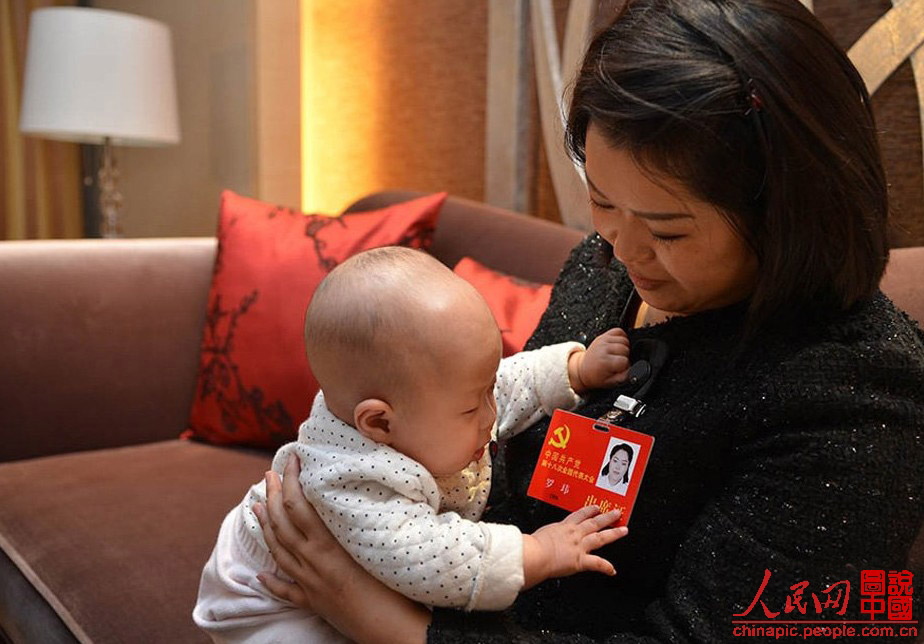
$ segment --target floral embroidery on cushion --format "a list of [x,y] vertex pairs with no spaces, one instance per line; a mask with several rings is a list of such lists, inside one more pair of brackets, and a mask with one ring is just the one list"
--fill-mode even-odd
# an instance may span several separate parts
[[218,244],[201,347],[197,387],[185,437],[221,444],[275,447],[295,438],[298,424],[306,417],[318,387],[304,353],[304,312],[317,285],[330,270],[354,253],[379,246],[400,245],[428,249],[445,194],[432,195],[372,212],[349,213],[336,217],[313,215],[224,192],[217,235]]

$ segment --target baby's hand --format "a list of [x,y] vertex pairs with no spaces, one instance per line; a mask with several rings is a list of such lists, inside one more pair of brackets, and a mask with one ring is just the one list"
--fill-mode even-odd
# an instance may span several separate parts
[[627,336],[621,328],[614,328],[596,337],[585,352],[578,351],[570,354],[568,368],[570,383],[574,391],[580,394],[588,390],[609,387],[623,382],[628,378],[630,348]]
[[619,510],[600,514],[598,506],[586,506],[572,513],[560,522],[547,525],[530,535],[524,535],[524,587],[528,588],[548,578],[567,576],[582,571],[594,571],[609,575],[615,575],[615,569],[609,561],[589,553],[628,534],[628,527],[607,528],[622,516]]

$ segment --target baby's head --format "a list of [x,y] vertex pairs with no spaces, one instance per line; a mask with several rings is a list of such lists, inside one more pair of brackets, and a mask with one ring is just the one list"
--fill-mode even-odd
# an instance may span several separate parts
[[421,251],[397,247],[386,247],[359,253],[339,265],[323,281],[313,296],[306,318],[306,346],[308,358],[331,412],[370,439],[390,446],[423,464],[434,476],[454,473],[479,457],[488,440],[497,413],[492,389],[501,353],[500,331],[486,303],[473,287],[435,259]]

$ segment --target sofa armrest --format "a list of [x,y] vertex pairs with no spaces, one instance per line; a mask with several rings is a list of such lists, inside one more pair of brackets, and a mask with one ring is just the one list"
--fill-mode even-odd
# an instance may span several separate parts
[[216,246],[215,238],[185,239],[32,241],[0,243],[0,383],[0,461],[82,450],[135,444],[177,437],[184,427],[194,393],[199,349]]

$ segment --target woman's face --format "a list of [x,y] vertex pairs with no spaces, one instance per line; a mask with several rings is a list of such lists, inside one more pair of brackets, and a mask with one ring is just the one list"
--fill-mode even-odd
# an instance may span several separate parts
[[680,182],[664,177],[656,182],[644,174],[627,151],[611,147],[592,123],[587,132],[585,148],[586,158],[585,168],[594,226],[597,232],[613,246],[614,255],[628,270],[630,278],[644,301],[654,308],[669,314],[686,315],[733,304],[749,296],[755,284],[757,263],[755,255],[714,206],[693,198]]
[[608,477],[612,483],[617,483],[622,482],[623,478],[627,471],[629,466],[629,454],[624,450],[619,448],[612,456],[610,460],[610,465]]

